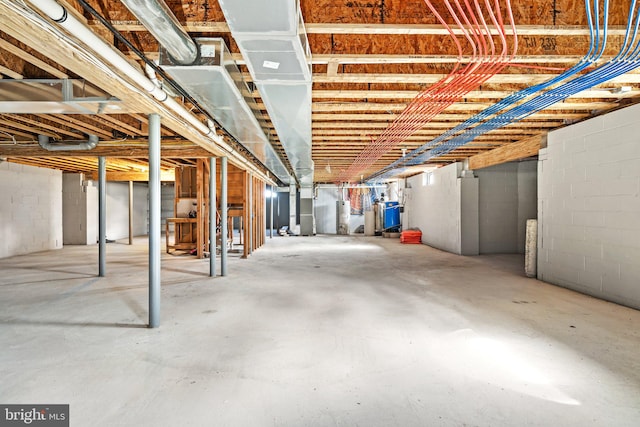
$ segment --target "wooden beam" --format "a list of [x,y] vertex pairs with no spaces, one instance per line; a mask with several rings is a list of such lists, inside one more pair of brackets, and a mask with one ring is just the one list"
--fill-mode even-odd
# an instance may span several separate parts
[[14,79],[23,79],[23,77],[21,74],[17,73],[10,69],[4,66],[0,65],[0,74],[3,74]]
[[[107,172],[107,181],[137,181],[148,182],[148,171],[144,172]],[[175,181],[175,172],[174,168],[169,170],[161,170],[160,176],[162,181]],[[97,170],[86,175],[88,178],[93,180],[97,180]]]
[[[456,55],[407,55],[385,54],[314,54],[312,57],[312,64],[327,64],[334,62],[341,64],[444,64],[458,63],[461,59]],[[581,60],[584,56],[578,55],[519,55],[514,58],[512,62],[518,64],[574,64]],[[232,54],[235,62],[244,64],[244,60],[241,54]],[[462,56],[462,62],[469,62],[473,58],[469,56]],[[608,60],[611,56],[606,57],[602,56],[600,60]]]
[[[312,95],[314,99],[393,99],[397,100],[406,99],[410,100],[416,97],[420,92],[416,91],[376,90],[314,90]],[[586,90],[573,95],[566,99],[585,99],[610,98],[615,99],[632,97],[640,95],[640,90],[634,89],[624,93],[616,93],[613,90],[593,88],[595,89]],[[514,92],[496,90],[494,91],[486,90],[480,91],[470,91],[464,95],[464,99],[502,99]]]
[[[319,134],[319,130],[327,131],[331,129],[341,131],[354,133],[368,130],[371,131],[379,131],[388,127],[390,125],[385,122],[374,122],[350,123],[347,130],[345,125],[339,121],[334,122],[316,122],[312,124],[312,130],[316,135]],[[557,121],[521,122],[512,123],[502,128],[508,128],[512,129],[519,128],[552,128],[559,127],[563,125],[560,114]],[[453,121],[434,121],[429,122],[425,127],[431,129],[441,129],[442,131],[450,129],[457,123]],[[437,115],[436,119],[441,118]]]
[[[365,34],[388,35],[438,35],[449,36],[448,30],[441,25],[433,24],[365,24],[343,23],[305,23],[305,29],[308,34]],[[589,32],[588,28],[581,26],[559,26],[537,25],[518,25],[516,31],[519,36],[532,35],[557,36],[588,36]],[[608,27],[609,35],[625,35],[626,27],[618,25]],[[455,27],[452,29],[455,35],[463,35],[463,31],[459,28]],[[491,34],[495,35],[499,34],[495,27],[490,26]],[[512,34],[511,28],[507,28],[506,34]]]
[[[148,158],[148,147],[144,145],[129,146],[125,145],[99,145],[92,150],[66,151],[48,151],[43,149],[36,144],[20,145],[13,144],[11,145],[0,145],[0,156],[13,157],[93,157],[102,156],[112,158],[117,158],[144,159]],[[165,146],[161,148],[161,158],[207,158],[212,155],[206,150],[197,146]]]
[[[307,34],[367,34],[388,35],[392,34],[407,35],[413,34],[418,35],[449,35],[448,31],[443,26],[435,24],[380,24],[328,23],[315,23],[307,22],[305,26]],[[588,28],[581,26],[521,25],[516,28],[518,35],[570,36],[589,36]],[[226,33],[230,32],[227,22],[214,22],[192,21],[182,23],[187,32],[210,33]],[[111,22],[117,30],[128,32],[149,32],[139,21],[115,21]],[[625,35],[626,26],[609,26],[608,30],[610,35]],[[454,33],[461,35],[463,30],[453,28]],[[491,26],[491,34],[498,35],[497,30]],[[511,30],[507,28],[507,34],[511,34]],[[95,22],[90,25],[100,25]]]
[[[229,33],[230,30],[226,22],[195,22],[182,22],[182,25],[187,32],[225,33]],[[124,32],[148,32],[147,28],[137,21],[112,21],[112,25],[119,31]],[[90,22],[91,27],[102,25],[94,21]]]
[[[312,103],[312,112],[317,113],[337,111],[338,112],[345,112],[358,111],[367,112],[396,111],[400,112],[406,108],[408,104],[404,103],[375,103],[371,102],[331,103],[316,103]],[[609,102],[558,102],[546,108],[546,110],[601,110],[613,108],[617,104]],[[457,111],[477,111],[485,109],[493,105],[489,103],[470,103],[454,102],[444,110],[448,112]]]
[[[389,114],[357,114],[353,113],[349,114],[339,113],[312,113],[312,123],[324,121],[339,122],[345,122],[349,123],[355,121],[376,121],[391,122],[399,116],[395,113]],[[587,113],[570,113],[554,114],[542,112],[531,116],[526,119],[531,120],[549,120],[568,119],[573,120],[587,117]],[[468,114],[441,114],[436,117],[440,120],[455,120],[457,121],[468,118]]]
[[490,166],[504,163],[537,155],[541,147],[546,141],[546,134],[533,136],[517,142],[506,144],[490,151],[473,156],[469,158],[469,167],[472,169],[480,169]]
[[56,77],[62,79],[68,78],[67,74],[39,59],[5,40],[0,39],[0,48],[1,48],[26,61]]
[[[313,73],[313,83],[333,83],[338,84],[361,83],[386,83],[405,84],[409,83],[428,84],[433,84],[443,79],[447,75],[443,74],[403,74],[381,73],[341,73],[336,76],[329,76],[325,73]],[[522,84],[531,85],[547,81],[556,76],[555,74],[496,74],[485,83],[490,84]],[[636,84],[640,83],[640,74],[636,72],[630,72],[609,80],[609,83],[632,84]],[[242,73],[246,81],[253,81],[249,73]]]

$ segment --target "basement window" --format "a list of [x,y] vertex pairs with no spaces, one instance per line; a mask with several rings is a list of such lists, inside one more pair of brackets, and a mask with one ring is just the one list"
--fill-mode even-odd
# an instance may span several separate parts
[[428,186],[433,185],[434,181],[433,173],[431,172],[423,172],[422,177],[422,186]]

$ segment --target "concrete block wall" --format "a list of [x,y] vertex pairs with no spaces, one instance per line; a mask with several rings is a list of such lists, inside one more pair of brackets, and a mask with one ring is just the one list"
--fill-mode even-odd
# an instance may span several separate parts
[[526,223],[528,219],[537,219],[538,191],[537,187],[538,163],[536,160],[528,161],[518,162],[518,226],[517,234],[518,244],[517,242],[518,253],[524,253],[526,244]]
[[84,174],[65,173],[63,176],[63,243],[66,245],[81,245],[96,244],[98,236],[98,193],[95,182],[86,180]]
[[0,258],[41,251],[61,248],[63,244],[62,217],[62,175],[61,171],[16,164],[3,161],[0,165]]
[[480,253],[486,254],[495,253],[518,253],[518,240],[517,236],[518,226],[518,163],[507,163],[474,171],[480,180],[479,191],[479,217],[480,227],[479,231],[480,247]]
[[538,279],[640,309],[640,121],[640,104],[548,133],[548,147],[540,153],[538,186],[539,192],[538,216],[539,220],[538,239]]
[[532,161],[524,162],[511,162],[474,171],[479,179],[479,245],[481,254],[502,253],[524,253],[524,244],[527,219],[535,219],[537,214],[537,162]]
[[[106,234],[108,239],[113,240],[128,238],[129,232],[129,186],[128,182],[108,182],[106,190],[107,196],[107,227]],[[148,183],[134,183],[133,208],[133,232],[134,236],[145,235],[148,233]]]
[[403,228],[419,228],[422,232],[422,242],[431,246],[454,253],[466,255],[477,255],[479,250],[478,235],[478,180],[474,177],[468,177],[462,178],[462,164],[456,163],[437,169],[431,173],[430,181],[425,184],[423,174],[406,179],[409,187],[406,191],[407,223]]

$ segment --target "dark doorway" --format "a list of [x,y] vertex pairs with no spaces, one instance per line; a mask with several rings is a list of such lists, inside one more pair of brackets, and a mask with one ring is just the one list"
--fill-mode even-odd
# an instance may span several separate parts
[[289,192],[277,192],[276,198],[267,198],[266,203],[266,212],[267,230],[271,222],[271,204],[273,201],[273,216],[274,214],[273,226],[276,230],[284,226],[289,226]]

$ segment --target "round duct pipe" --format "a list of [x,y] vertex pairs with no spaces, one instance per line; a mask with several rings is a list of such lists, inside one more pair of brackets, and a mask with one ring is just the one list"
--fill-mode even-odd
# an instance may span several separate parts
[[38,135],[38,140],[40,147],[46,150],[51,151],[83,150],[90,150],[94,149],[97,145],[99,141],[99,137],[95,135],[89,135],[88,141],[82,141],[77,143],[69,144],[68,142],[58,143],[51,143],[48,136],[44,135]]
[[197,45],[186,32],[173,13],[163,0],[122,0],[122,2],[162,45],[167,51],[174,62],[181,65],[191,65],[199,58],[199,50]]

